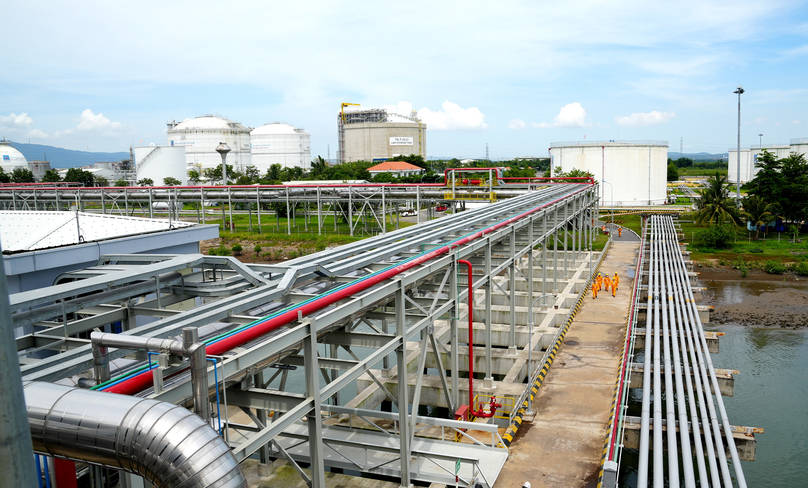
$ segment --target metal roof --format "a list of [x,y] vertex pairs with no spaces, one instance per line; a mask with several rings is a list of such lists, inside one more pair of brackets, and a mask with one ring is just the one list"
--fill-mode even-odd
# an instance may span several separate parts
[[387,161],[376,165],[369,168],[368,169],[369,172],[391,171],[423,171],[423,168],[403,161]]
[[167,231],[174,228],[192,227],[196,224],[184,222],[81,212],[33,211],[2,211],[0,215],[0,239],[4,254],[52,248],[87,242],[94,242],[134,235],[139,235]]
[[303,129],[299,129],[289,124],[275,122],[263,125],[251,131],[251,135],[298,135],[307,134]]

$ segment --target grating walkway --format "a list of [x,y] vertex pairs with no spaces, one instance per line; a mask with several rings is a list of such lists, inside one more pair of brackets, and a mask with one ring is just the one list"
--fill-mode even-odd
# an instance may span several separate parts
[[618,271],[621,281],[616,298],[603,291],[595,301],[589,292],[584,305],[576,317],[554,362],[533,403],[533,410],[537,413],[533,422],[523,423],[510,447],[510,455],[494,487],[512,488],[520,486],[527,480],[534,487],[573,487],[597,486],[604,440],[607,434],[610,412],[629,306],[633,274],[640,242],[627,237],[624,231],[622,239],[614,240],[599,270],[610,275]]

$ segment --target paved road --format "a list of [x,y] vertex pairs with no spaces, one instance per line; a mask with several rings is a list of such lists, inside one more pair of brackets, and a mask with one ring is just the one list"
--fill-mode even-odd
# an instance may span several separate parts
[[527,480],[534,487],[593,487],[597,485],[602,450],[607,430],[612,398],[622,345],[623,331],[626,324],[632,281],[629,277],[628,268],[634,267],[640,241],[629,238],[635,235],[624,230],[622,238],[614,242],[599,270],[612,276],[615,271],[622,277],[616,298],[603,291],[595,301],[589,294],[566,336],[565,341],[532,405],[537,415],[532,423],[523,423],[510,447],[511,454],[500,476],[495,484],[496,488],[518,488]]

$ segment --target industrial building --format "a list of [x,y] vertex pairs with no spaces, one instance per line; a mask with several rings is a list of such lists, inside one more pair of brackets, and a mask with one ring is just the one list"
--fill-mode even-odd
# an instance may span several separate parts
[[306,170],[311,167],[310,135],[304,130],[285,123],[275,122],[266,124],[251,131],[250,138],[252,165],[256,167],[261,173],[265,173],[273,164],[281,164],[284,168],[293,167],[300,167]]
[[[796,138],[791,140],[789,145],[761,145],[741,149],[740,170],[740,180],[742,184],[753,179],[759,170],[755,165],[759,156],[765,151],[772,153],[778,159],[784,158],[793,153],[808,155],[808,138]],[[738,179],[738,165],[737,148],[729,150],[728,180],[735,183]]]
[[30,211],[6,210],[0,213],[0,240],[2,244],[3,262],[9,293],[18,293],[53,285],[59,276],[63,273],[95,265],[103,254],[186,254],[199,252],[199,241],[218,237],[218,227],[214,225],[203,225],[177,221],[71,211]]
[[222,164],[221,156],[214,149],[222,142],[226,142],[231,149],[226,158],[227,164],[232,165],[234,170],[243,172],[251,163],[250,134],[251,129],[241,124],[222,117],[211,115],[205,115],[177,123],[172,120],[167,123],[167,137],[169,146],[180,146],[185,148],[186,162],[187,169],[193,169],[202,170],[215,167]]
[[397,177],[418,175],[424,172],[424,169],[406,162],[400,161],[387,161],[368,168],[368,172],[373,176],[383,173],[390,173]]
[[595,180],[602,183],[600,190],[600,206],[619,205],[617,206],[665,204],[666,199],[667,163],[668,141],[613,141],[602,141],[554,142],[550,148],[551,166],[554,170],[560,167],[564,173],[576,169],[586,171],[592,174]]
[[[172,177],[178,180],[184,185],[188,184],[188,179],[186,165],[186,148],[183,146],[153,146],[133,147],[133,154],[136,172],[136,182],[146,178],[151,179],[155,185],[162,185],[165,177]],[[218,163],[221,164],[221,158]]]
[[400,156],[419,155],[426,158],[426,126],[417,116],[414,110],[409,116],[393,113],[388,113],[386,109],[364,109],[349,111],[344,111],[345,103],[342,110],[338,115],[339,145],[338,159],[342,162],[386,160]]

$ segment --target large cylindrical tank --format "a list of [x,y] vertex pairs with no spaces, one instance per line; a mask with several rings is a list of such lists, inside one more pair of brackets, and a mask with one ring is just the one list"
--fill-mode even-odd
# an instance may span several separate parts
[[397,122],[368,122],[348,123],[344,124],[344,161],[349,162],[362,160],[369,161],[381,159],[386,160],[393,159],[399,156],[420,155],[426,159],[426,124],[414,122]]
[[[765,151],[773,154],[776,159],[780,159],[788,157],[791,152],[795,151],[794,146],[790,145],[767,145],[741,149],[740,180],[742,184],[752,180],[757,174],[759,169],[756,165],[759,157]],[[737,148],[733,149],[729,149],[728,168],[728,181],[731,183],[737,182],[738,167],[737,162]]]
[[[186,166],[186,158],[185,147],[181,146],[148,146],[146,147],[134,147],[134,154],[135,164],[138,181],[147,178],[152,180],[155,186],[160,186],[164,184],[164,179],[168,177],[174,178],[180,181],[183,185],[187,185],[188,181]],[[221,164],[221,158],[218,163]],[[220,157],[217,152],[217,157]]]
[[5,173],[11,174],[15,168],[21,168],[28,169],[28,163],[25,157],[16,149],[10,144],[12,142],[4,140],[0,141],[0,165]]
[[201,170],[221,165],[221,155],[214,150],[222,142],[227,143],[231,150],[227,155],[226,160],[228,165],[232,165],[234,170],[243,171],[251,164],[250,147],[250,128],[243,125],[218,116],[205,115],[178,123],[172,121],[168,123],[167,138],[170,146],[185,147],[186,164],[187,168]]
[[[756,173],[754,165],[755,157],[754,153],[748,148],[741,148],[740,169],[740,176],[741,184],[751,180]],[[734,150],[729,148],[728,155],[728,181],[732,182],[736,182],[738,177],[738,155],[737,148]]]
[[552,143],[550,150],[552,166],[566,172],[576,169],[586,171],[594,175],[595,180],[602,183],[600,190],[600,206],[616,205],[620,206],[664,204],[666,200],[667,172],[667,157],[668,145],[666,141],[583,141],[573,142]]
[[257,168],[263,175],[272,164],[280,164],[284,167],[300,167],[304,169],[309,169],[311,165],[310,134],[304,130],[285,123],[276,122],[267,124],[252,130],[250,134],[251,144],[251,164]]
[[794,138],[796,139],[791,139],[790,143],[791,151],[806,156],[808,159],[808,138]]

